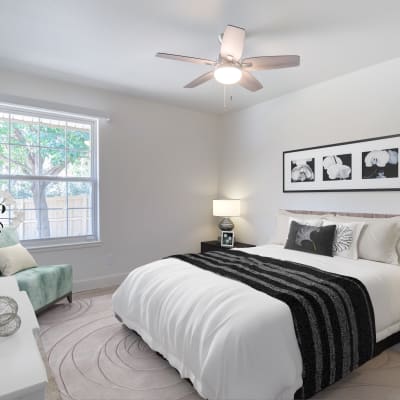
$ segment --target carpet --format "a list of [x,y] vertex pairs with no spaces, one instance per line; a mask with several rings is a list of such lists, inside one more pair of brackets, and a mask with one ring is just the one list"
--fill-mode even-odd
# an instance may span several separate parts
[[40,352],[42,358],[45,366],[48,382],[46,387],[45,400],[61,400],[61,395],[58,389],[58,386],[47,360],[47,355],[44,349],[41,341],[39,332],[35,331],[33,332]]
[[[177,371],[165,360],[147,346],[138,335],[124,327],[114,318],[111,307],[111,293],[74,300],[72,304],[58,303],[39,316],[42,342],[52,371],[60,391],[62,400],[202,400],[187,380],[181,379]],[[400,400],[400,353],[390,349],[354,372],[348,377],[314,396],[314,400]]]

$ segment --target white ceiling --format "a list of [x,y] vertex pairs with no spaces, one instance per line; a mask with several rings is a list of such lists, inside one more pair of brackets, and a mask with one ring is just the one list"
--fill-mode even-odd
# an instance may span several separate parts
[[301,66],[297,68],[255,72],[256,77],[264,84],[264,89],[254,94],[237,86],[228,88],[228,95],[233,97],[228,103],[228,110],[243,108],[345,73],[400,56],[400,2],[396,0],[337,0],[328,2],[321,0],[84,0],[0,0],[0,67],[11,68],[71,81],[128,92],[133,95],[212,112],[223,112],[223,86],[213,80],[195,89],[183,89],[185,84],[206,71],[208,67],[156,58],[155,53],[159,51],[215,59],[219,49],[217,37],[228,23],[247,29],[244,56],[300,54]]

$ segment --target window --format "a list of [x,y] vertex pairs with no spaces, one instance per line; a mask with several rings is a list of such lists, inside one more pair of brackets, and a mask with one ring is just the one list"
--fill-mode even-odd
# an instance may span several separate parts
[[79,242],[97,239],[97,120],[41,110],[39,111],[0,105],[0,190],[8,191],[16,200],[15,207],[11,206],[3,216],[2,221],[5,226],[13,221],[14,208],[24,211],[24,218],[18,229],[20,239],[34,245],[58,244],[68,242]]

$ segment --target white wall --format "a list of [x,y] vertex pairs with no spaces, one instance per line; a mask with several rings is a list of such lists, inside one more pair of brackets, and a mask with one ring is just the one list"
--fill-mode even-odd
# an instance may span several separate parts
[[57,263],[69,263],[73,265],[75,288],[79,289],[104,286],[119,282],[133,267],[161,257],[180,252],[198,251],[201,240],[213,238],[215,231],[214,222],[211,216],[212,200],[217,192],[217,117],[215,116],[166,105],[143,101],[116,93],[0,70],[0,94],[8,96],[18,96],[73,106],[99,110],[111,116],[111,122],[102,121],[100,125],[100,206],[101,246],[34,252],[34,256],[40,264]]
[[71,263],[74,267],[75,289],[105,286],[119,282],[131,268],[170,254],[198,250],[200,241],[214,238],[216,221],[211,216],[211,201],[217,195],[219,167],[219,197],[242,198],[243,217],[235,219],[239,240],[261,244],[267,242],[274,228],[274,216],[278,208],[321,210],[363,211],[396,213],[400,212],[399,192],[307,193],[282,193],[282,152],[286,150],[399,133],[400,119],[400,59],[396,59],[276,99],[238,112],[229,113],[220,117],[142,100],[116,93],[8,71],[0,70],[0,95],[17,96],[102,111],[112,117],[111,122],[102,121],[100,128],[100,200],[101,246],[34,252],[39,263]]
[[400,133],[400,58],[388,62],[380,64],[337,78],[244,110],[224,115],[220,123],[222,152],[221,156],[219,193],[221,197],[234,198],[242,198],[243,217],[236,220],[238,238],[245,241],[261,244],[267,242],[274,228],[275,222],[274,216],[279,208],[333,211],[349,211],[395,213],[400,213],[400,192],[290,193],[282,193],[282,151]]

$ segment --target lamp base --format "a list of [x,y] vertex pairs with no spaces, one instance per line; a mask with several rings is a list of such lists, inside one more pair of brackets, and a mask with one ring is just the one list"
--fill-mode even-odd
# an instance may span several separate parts
[[234,225],[232,221],[229,218],[225,217],[220,221],[218,226],[221,231],[231,231],[234,229]]

